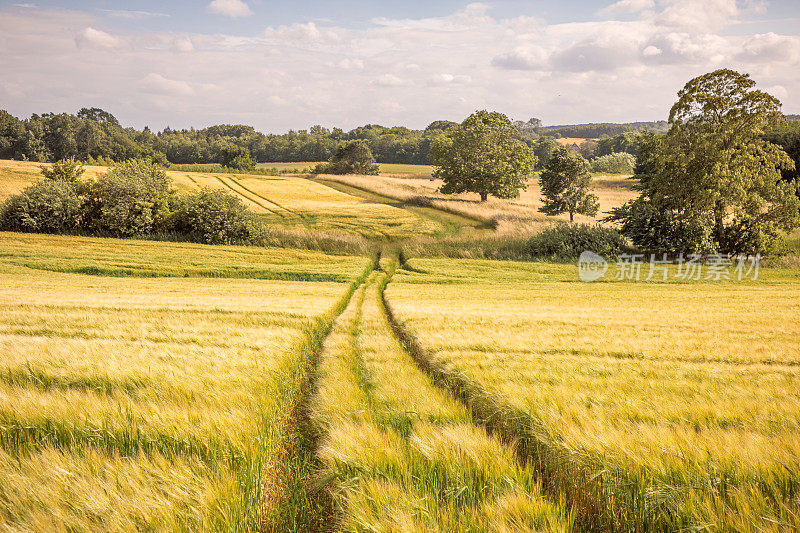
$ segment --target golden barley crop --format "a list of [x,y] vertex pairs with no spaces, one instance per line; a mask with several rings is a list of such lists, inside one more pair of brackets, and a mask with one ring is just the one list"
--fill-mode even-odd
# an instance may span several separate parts
[[265,518],[263,487],[270,473],[270,458],[283,456],[279,448],[297,400],[309,336],[324,334],[315,325],[345,296],[348,285],[368,263],[367,259],[337,257],[308,252],[1,233],[0,238],[0,514],[0,522],[21,530],[135,530],[257,529]]
[[606,526],[675,530],[686,526],[735,531],[783,530],[800,527],[800,319],[800,288],[795,271],[762,270],[759,281],[675,283],[614,282],[587,284],[578,281],[575,266],[433,259],[412,262],[422,273],[401,271],[387,290],[389,305],[419,342],[438,377],[453,390],[470,397],[477,414],[491,412],[492,422],[519,439],[548,481],[550,494],[561,494],[584,509],[596,509],[600,516],[578,516],[583,528]]
[[346,311],[338,319],[322,353],[317,394],[312,405],[313,416],[323,435],[318,453],[333,484],[340,515],[341,531],[568,531],[570,523],[562,505],[543,499],[533,468],[519,466],[512,450],[486,434],[486,430],[473,424],[466,409],[429,381],[394,337],[382,307],[380,293],[394,267],[384,261],[385,272],[375,272],[357,292]]

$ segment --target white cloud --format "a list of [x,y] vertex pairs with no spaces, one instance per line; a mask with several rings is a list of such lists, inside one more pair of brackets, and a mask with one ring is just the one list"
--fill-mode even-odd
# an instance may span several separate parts
[[771,32],[764,34],[757,34],[747,39],[744,43],[739,58],[766,63],[782,63],[791,62],[800,57],[800,37],[780,35]]
[[659,48],[655,46],[651,45],[649,45],[642,50],[642,55],[646,57],[650,57],[657,56],[663,53],[663,51]]
[[113,48],[118,47],[121,43],[120,39],[106,32],[88,26],[84,31],[79,34],[75,39],[76,43],[79,47],[90,46],[101,48]]
[[656,19],[657,24],[703,33],[712,33],[724,27],[739,14],[739,11],[736,0],[668,0],[668,6]]
[[371,81],[371,84],[386,87],[395,87],[404,85],[406,82],[401,78],[395,75],[386,73]]
[[604,15],[626,14],[637,13],[654,7],[655,5],[654,0],[620,0],[598,11],[599,14]]
[[155,12],[128,10],[107,10],[101,10],[111,17],[116,18],[132,20],[151,18],[156,18],[169,17],[169,14]]
[[195,91],[187,82],[178,80],[169,79],[159,74],[151,72],[139,81],[139,86],[145,92],[153,94],[171,96],[191,96],[195,95]]
[[[485,5],[474,5],[449,16],[384,21],[346,29],[320,20],[270,27],[254,35],[107,30],[104,13],[41,9],[34,11],[0,7],[0,30],[5,48],[0,56],[0,72],[15,72],[13,83],[0,81],[2,107],[19,116],[50,111],[72,111],[90,104],[109,109],[125,124],[182,127],[238,122],[275,132],[304,128],[317,123],[348,128],[367,123],[402,124],[420,128],[437,119],[461,120],[477,108],[495,109],[520,120],[539,115],[546,123],[625,121],[663,118],[687,79],[723,66],[750,73],[760,86],[774,88],[788,112],[800,112],[800,56],[800,30],[788,36],[761,24],[757,33],[744,24],[725,30],[748,15],[741,1],[736,13],[708,26],[682,23],[675,9],[688,9],[686,0],[659,0],[653,8],[627,19],[555,24],[525,17],[495,19]],[[210,86],[208,72],[215,72]]]
[[247,4],[240,0],[214,0],[207,5],[206,10],[208,13],[219,14],[233,18],[247,17],[253,15],[253,12]]
[[348,70],[351,69],[356,69],[360,70],[364,68],[364,61],[361,59],[357,59],[345,58],[338,62],[337,65],[339,68]]
[[178,37],[172,40],[171,48],[177,52],[191,52],[195,50],[194,42],[188,37]]

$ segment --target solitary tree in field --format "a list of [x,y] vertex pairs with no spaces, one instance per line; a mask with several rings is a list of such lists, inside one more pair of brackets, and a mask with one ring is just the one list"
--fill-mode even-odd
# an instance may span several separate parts
[[795,164],[780,147],[764,139],[765,132],[773,129],[784,120],[778,99],[755,88],[755,82],[747,75],[724,68],[690,80],[678,94],[678,99],[669,114],[670,129],[663,138],[651,138],[643,146],[638,163],[641,197],[613,211],[609,220],[621,222],[623,233],[627,233],[637,245],[674,251],[749,253],[769,252],[782,231],[788,231],[800,224],[800,202],[796,196],[797,186],[795,180],[781,180],[781,169],[791,169]]
[[543,198],[543,205],[539,210],[544,213],[552,216],[568,212],[572,223],[575,214],[583,214],[589,216],[595,216],[599,208],[598,197],[588,191],[591,184],[591,176],[588,171],[586,161],[578,154],[563,145],[554,151],[540,177],[540,182]]
[[440,192],[447,194],[470,192],[479,194],[482,202],[486,201],[489,195],[505,199],[518,197],[521,189],[526,189],[526,178],[531,174],[536,163],[536,157],[528,145],[519,138],[519,131],[505,115],[496,112],[478,111],[469,117],[460,125],[449,130],[434,141],[431,147],[431,160],[437,166],[432,175],[445,181]]

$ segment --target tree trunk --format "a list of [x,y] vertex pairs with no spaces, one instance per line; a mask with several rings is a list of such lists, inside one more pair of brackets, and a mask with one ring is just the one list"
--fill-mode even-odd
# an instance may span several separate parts
[[574,214],[571,210],[569,214],[570,216],[570,222],[572,223],[574,220]]
[[715,208],[715,233],[718,244],[721,245],[725,238],[725,231],[724,222],[725,210],[724,206],[721,202],[717,202]]
[[484,192],[480,192],[481,202],[486,202],[488,198],[488,193]]

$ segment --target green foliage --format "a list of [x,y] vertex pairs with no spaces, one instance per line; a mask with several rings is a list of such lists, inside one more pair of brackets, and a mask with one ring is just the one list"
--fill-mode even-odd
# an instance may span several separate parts
[[370,149],[366,142],[358,140],[345,143],[339,147],[328,163],[319,164],[314,169],[314,174],[335,174],[339,175],[348,174],[379,175],[379,165],[377,165]]
[[51,167],[41,166],[41,172],[45,179],[50,180],[64,181],[74,183],[78,181],[85,171],[82,165],[72,157],[56,162]]
[[625,152],[635,156],[637,155],[637,139],[639,134],[632,132],[626,132],[613,136],[606,136],[597,140],[597,147],[594,155],[597,157],[614,153]]
[[595,139],[604,136],[614,136],[639,130],[661,132],[667,131],[667,124],[664,120],[654,122],[638,122],[619,124],[607,123],[585,124],[558,126],[549,126],[538,129],[540,134],[548,136],[571,138],[590,138]]
[[795,181],[781,179],[781,169],[793,169],[794,163],[780,147],[764,139],[765,131],[774,130],[783,120],[779,100],[755,88],[755,83],[745,74],[723,69],[692,79],[679,93],[679,99],[670,112],[671,129],[663,138],[643,136],[640,140],[640,156],[637,161],[640,198],[613,211],[608,219],[620,223],[624,234],[630,237],[635,244],[653,250],[693,252],[760,253],[769,252],[777,232],[790,230],[800,224],[800,202]]
[[794,168],[785,167],[781,169],[782,176],[786,181],[800,180],[800,120],[788,120],[765,135],[765,140],[774,144],[778,145],[787,153],[794,163]]
[[231,146],[222,150],[220,163],[225,167],[237,170],[251,170],[256,168],[256,161],[251,156],[249,150],[240,146]]
[[205,189],[182,200],[183,204],[176,215],[175,230],[182,234],[189,235],[194,241],[210,244],[260,244],[266,239],[266,233],[263,225],[252,212],[248,211],[242,202],[236,197],[220,189]]
[[532,173],[536,163],[536,157],[528,145],[519,139],[519,131],[505,115],[496,112],[478,111],[469,117],[457,128],[453,128],[436,139],[431,148],[432,161],[437,166],[432,175],[445,181],[440,192],[447,194],[470,192],[481,194],[481,201],[486,201],[489,195],[505,199],[518,197],[521,189],[525,189],[528,176]]
[[559,147],[555,151],[540,177],[540,182],[543,198],[543,205],[539,210],[544,213],[552,216],[564,213],[569,213],[571,222],[574,218],[574,214],[582,214],[593,217],[597,212],[599,207],[598,197],[588,191],[591,184],[591,176],[588,171],[586,161],[572,150],[566,147]]
[[561,260],[573,260],[578,258],[581,253],[588,250],[607,258],[614,258],[628,248],[622,235],[616,230],[598,225],[579,224],[575,225],[560,224],[551,228],[546,229],[530,238],[524,246],[526,255],[532,258],[537,258]]
[[118,236],[128,236],[143,235],[164,230],[174,208],[175,197],[170,189],[171,181],[160,167],[144,160],[130,160],[118,164],[95,182],[86,185],[85,192],[84,220],[87,227],[96,232]]
[[618,152],[598,157],[592,160],[589,165],[591,172],[607,174],[633,174],[636,161],[635,157],[628,153],[623,153]]
[[73,231],[77,228],[81,209],[81,201],[79,197],[76,183],[64,180],[43,180],[27,188],[23,192],[8,199],[0,210],[0,226],[3,230],[44,233],[68,233]]
[[542,170],[547,164],[552,156],[553,152],[559,148],[560,144],[551,137],[543,136],[537,139],[532,143],[532,147],[534,154],[537,158],[537,163],[535,167],[536,170]]

